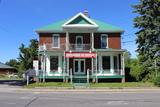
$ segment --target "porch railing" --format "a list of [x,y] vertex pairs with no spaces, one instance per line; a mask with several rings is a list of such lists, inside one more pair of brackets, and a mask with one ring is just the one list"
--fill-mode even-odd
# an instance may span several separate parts
[[91,44],[69,44],[69,50],[90,50],[91,48]]

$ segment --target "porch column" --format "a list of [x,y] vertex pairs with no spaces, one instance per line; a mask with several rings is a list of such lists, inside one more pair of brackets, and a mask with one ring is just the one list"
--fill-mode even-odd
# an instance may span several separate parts
[[69,58],[65,59],[67,60],[66,64],[67,62],[67,67],[66,68],[67,74],[69,74]]
[[92,32],[91,35],[92,36],[91,39],[92,46],[92,50],[94,50],[94,32]]
[[121,67],[122,71],[121,69],[121,75],[124,76],[124,78],[123,76],[121,82],[124,83],[125,82],[125,70],[124,57],[124,53],[122,53],[121,56]]
[[110,72],[111,70],[111,74],[114,74],[114,66],[113,55],[110,56],[111,60],[110,61],[111,67]]
[[43,59],[44,57],[43,62],[44,60],[43,67],[43,82],[45,82],[45,78],[46,66],[46,56],[44,52],[44,56]]
[[98,62],[97,57],[98,59],[97,50],[96,53],[96,70],[95,74],[96,78],[96,83],[98,83],[98,79],[97,76],[98,68],[97,70],[98,66]]
[[62,72],[63,76],[63,82],[67,82],[65,81],[65,77],[66,71],[65,73],[66,69],[66,63],[65,52],[64,53],[63,59],[64,57],[64,59],[62,63],[63,64],[63,68]]
[[66,51],[70,50],[69,49],[69,34],[70,33],[66,32]]
[[94,68],[94,64],[93,60],[95,59],[91,58],[91,63],[92,61],[91,66],[92,68],[91,69],[93,75]]

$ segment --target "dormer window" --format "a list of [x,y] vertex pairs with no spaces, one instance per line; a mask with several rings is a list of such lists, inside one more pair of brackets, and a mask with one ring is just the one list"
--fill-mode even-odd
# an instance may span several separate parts
[[59,48],[60,47],[60,43],[59,34],[53,34],[53,47],[55,48]]
[[101,48],[108,48],[108,35],[106,34],[101,34]]

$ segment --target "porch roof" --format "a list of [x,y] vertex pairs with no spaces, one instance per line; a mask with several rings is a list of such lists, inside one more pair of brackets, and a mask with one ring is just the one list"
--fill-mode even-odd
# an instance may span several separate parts
[[106,52],[125,52],[127,50],[123,49],[117,49],[108,48],[104,49],[95,49],[95,51]]
[[[35,31],[38,33],[53,32],[64,32],[63,29],[62,25],[66,23],[69,19],[65,19],[67,20],[64,20],[50,24],[40,28]],[[115,32],[120,33],[124,32],[124,30],[116,26],[106,23],[105,22],[94,19],[90,19],[98,25],[98,28],[96,32]]]

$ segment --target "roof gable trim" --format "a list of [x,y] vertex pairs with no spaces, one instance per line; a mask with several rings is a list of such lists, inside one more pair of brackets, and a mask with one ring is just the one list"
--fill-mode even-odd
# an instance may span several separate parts
[[[79,25],[82,27],[83,26],[94,27],[98,27],[98,25],[93,21],[86,16],[82,13],[81,12],[76,15],[72,17],[72,18],[62,25],[62,27],[69,27],[74,26],[72,27],[76,26],[80,26]],[[78,18],[81,17],[85,19],[83,20],[85,20],[90,23],[87,24],[72,24],[72,22],[76,20]]]

